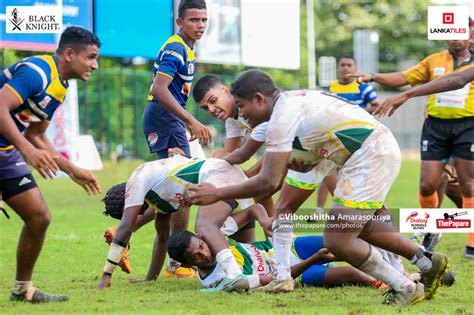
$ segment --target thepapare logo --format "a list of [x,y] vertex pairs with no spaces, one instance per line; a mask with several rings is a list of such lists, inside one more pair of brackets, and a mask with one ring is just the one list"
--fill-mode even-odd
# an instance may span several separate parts
[[471,226],[471,220],[469,219],[454,219],[458,217],[467,215],[469,213],[466,211],[460,211],[462,212],[457,212],[449,214],[450,213],[444,213],[444,219],[437,219],[436,222],[436,226],[437,228],[446,229],[456,229],[461,228],[463,229],[472,227]]
[[424,215],[420,215],[418,211],[413,211],[407,216],[406,220],[410,225],[413,230],[424,230],[428,224],[428,220],[430,216],[428,213],[424,212]]
[[6,6],[6,16],[9,17],[6,21],[6,33],[62,33],[62,7],[58,6]]
[[459,6],[428,6],[428,40],[469,40],[469,7]]

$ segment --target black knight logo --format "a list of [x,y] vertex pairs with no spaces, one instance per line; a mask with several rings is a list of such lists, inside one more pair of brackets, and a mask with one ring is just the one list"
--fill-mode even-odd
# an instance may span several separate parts
[[14,26],[12,30],[13,31],[17,30],[21,31],[20,27],[19,27],[22,22],[23,24],[24,19],[21,19],[19,16],[19,12],[17,8],[14,8],[13,12],[12,10],[12,15],[13,19],[9,19],[10,21]]

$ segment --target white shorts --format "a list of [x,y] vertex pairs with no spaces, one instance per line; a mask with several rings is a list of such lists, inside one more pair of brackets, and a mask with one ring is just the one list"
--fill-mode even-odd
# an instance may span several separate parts
[[336,203],[347,207],[359,209],[381,209],[385,199],[391,187],[398,175],[401,163],[401,153],[397,142],[393,135],[386,126],[379,124],[361,146],[344,164],[337,172],[337,181],[334,195],[334,199]]
[[310,171],[306,173],[302,173],[289,169],[285,179],[285,183],[289,185],[300,189],[307,190],[316,190],[325,177],[335,170],[337,165],[333,162],[328,160],[323,160]]

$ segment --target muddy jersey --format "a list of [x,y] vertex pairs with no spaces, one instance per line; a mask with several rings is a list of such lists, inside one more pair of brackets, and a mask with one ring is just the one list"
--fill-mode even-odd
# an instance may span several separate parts
[[266,152],[292,152],[290,159],[296,158],[308,164],[316,165],[324,159],[330,160],[341,166],[354,152],[358,150],[379,123],[371,115],[361,108],[356,106],[337,96],[323,91],[302,91],[283,92],[275,102],[273,111],[267,127],[266,140]]
[[237,116],[235,117],[226,119],[225,124],[226,138],[244,137],[247,131],[251,133],[250,137],[258,142],[265,142],[266,133],[267,127],[267,122],[262,123],[254,128],[251,128],[247,121],[241,116]]
[[[176,155],[170,158],[158,160],[146,163],[138,167],[131,176],[127,184],[125,199],[125,208],[142,205],[145,201],[158,212],[165,213],[171,213],[176,211],[180,206],[187,207],[191,205],[189,201],[186,197],[186,190],[189,185],[204,182],[212,184],[217,188],[241,183],[248,178],[239,167],[231,165],[225,161],[220,159],[190,159],[180,155]],[[252,199],[241,199],[237,200],[237,206],[233,210],[234,213],[244,209],[253,204]]]

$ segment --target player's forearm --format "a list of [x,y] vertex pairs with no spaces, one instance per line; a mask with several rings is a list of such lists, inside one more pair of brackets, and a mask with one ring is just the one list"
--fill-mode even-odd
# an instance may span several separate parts
[[260,160],[245,172],[248,177],[252,177],[258,174],[260,171],[262,167],[263,162],[263,158],[260,159]]
[[313,265],[314,265],[316,261],[320,260],[320,255],[316,254],[315,254],[306,259],[301,262],[290,267],[291,273],[292,278],[294,279],[300,275],[309,268]]
[[162,268],[165,260],[166,254],[166,244],[168,237],[164,236],[157,235],[155,238],[152,256],[152,258],[146,278],[146,280],[155,280],[157,279]]
[[260,174],[254,177],[253,177],[238,185],[228,186],[215,190],[219,199],[220,200],[235,199],[248,198],[268,193],[272,191],[278,187],[279,182],[273,182],[271,178],[265,178]]
[[249,159],[249,157],[247,153],[241,148],[239,148],[223,158],[225,160],[229,163],[233,165],[237,165],[243,163]]
[[420,96],[433,94],[462,88],[469,82],[466,77],[464,77],[459,73],[454,73],[447,76],[416,87],[403,93],[409,98]]
[[408,84],[408,82],[405,77],[401,72],[394,72],[392,73],[376,73],[374,79],[374,81],[382,85],[393,87],[400,87]]

